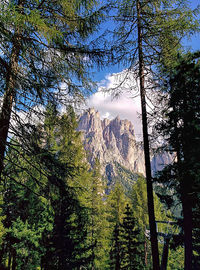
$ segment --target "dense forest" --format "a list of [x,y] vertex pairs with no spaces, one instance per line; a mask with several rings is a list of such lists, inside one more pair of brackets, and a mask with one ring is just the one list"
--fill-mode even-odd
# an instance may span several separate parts
[[[96,269],[135,270],[140,269],[167,270],[196,270],[200,268],[200,164],[199,160],[200,144],[200,52],[185,51],[181,39],[191,37],[199,32],[199,8],[190,9],[187,1],[129,0],[114,1],[72,0],[9,0],[0,2],[0,254],[0,270],[33,270]],[[78,120],[76,110],[95,89],[96,85],[92,76],[93,72],[116,65],[123,66],[124,72],[134,72],[139,86],[131,91],[141,97],[141,119],[143,130],[143,143],[146,171],[145,176],[133,174],[119,165],[120,173],[116,180],[115,186],[107,192],[107,184],[101,174],[101,164],[97,158],[92,167],[89,163],[81,139],[81,132],[77,132]],[[169,152],[174,156],[174,161],[152,177],[150,155],[152,144],[159,140],[159,147],[155,150]],[[127,190],[122,183],[124,174],[128,175],[132,181]],[[114,89],[109,90],[114,96],[123,91],[121,83]],[[150,90],[154,111],[147,111]]]

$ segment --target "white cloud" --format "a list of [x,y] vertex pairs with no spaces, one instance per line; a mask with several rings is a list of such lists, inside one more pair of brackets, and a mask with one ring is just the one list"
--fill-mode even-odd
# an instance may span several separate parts
[[[136,139],[141,140],[142,138],[142,131],[140,115],[141,113],[141,106],[138,85],[136,78],[134,73],[127,74],[126,72],[122,72],[117,74],[109,75],[105,78],[107,79],[100,82],[98,91],[90,97],[87,101],[87,107],[92,107],[99,111],[102,118],[107,118],[112,119],[118,116],[122,119],[127,119],[133,123],[135,130]],[[109,87],[110,91],[106,91]],[[117,97],[113,97],[112,93],[113,94]]]

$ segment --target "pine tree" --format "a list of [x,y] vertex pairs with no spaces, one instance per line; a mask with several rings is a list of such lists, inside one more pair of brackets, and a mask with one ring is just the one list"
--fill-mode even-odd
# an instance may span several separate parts
[[144,269],[144,245],[143,240],[144,236],[141,232],[136,223],[136,221],[130,208],[128,204],[124,210],[123,217],[120,222],[116,222],[113,230],[111,236],[110,262],[110,269],[120,270],[121,269]]
[[121,265],[121,251],[122,253],[120,238],[120,232],[121,228],[120,228],[123,218],[125,210],[126,205],[128,201],[124,194],[124,191],[122,187],[119,183],[116,183],[115,187],[114,188],[110,193],[108,196],[106,203],[107,213],[107,219],[109,223],[110,246],[110,269],[116,269],[114,270],[120,269]]
[[[49,242],[49,248],[47,253],[43,260],[44,262],[43,269],[72,269],[89,264],[90,260],[91,260],[88,251],[91,247],[87,242],[87,227],[89,211],[87,209],[84,203],[87,186],[84,186],[84,180],[90,177],[89,169],[84,157],[83,147],[80,138],[80,133],[75,130],[77,126],[76,118],[73,110],[70,106],[66,115],[58,116],[60,115],[55,116],[55,110],[49,109],[50,115],[46,116],[44,129],[47,133],[46,137],[48,142],[45,147],[49,147],[50,156],[46,156],[43,163],[48,171],[50,164],[51,168],[48,179],[51,191],[52,188],[52,196],[51,203],[55,213],[52,236]],[[49,123],[53,122],[53,128],[49,128]],[[52,137],[50,140],[48,135],[52,133]],[[55,160],[52,161],[51,155],[53,155]]]
[[92,245],[91,250],[92,256],[91,269],[107,269],[108,265],[109,255],[109,241],[108,239],[109,235],[108,230],[109,224],[106,218],[106,209],[105,194],[104,187],[102,181],[102,177],[100,173],[100,162],[96,159],[93,167],[91,171],[92,172],[90,180],[90,188],[88,194],[88,200],[90,211],[90,221],[88,225],[89,241]]
[[127,203],[126,209],[121,227],[121,234],[122,250],[122,254],[121,269],[133,270],[140,269],[145,269],[144,254],[144,235],[142,235],[141,230],[136,222],[136,220],[134,217],[129,205]]
[[[3,242],[1,246],[2,262],[5,266],[7,260],[7,265],[8,269],[11,269],[11,264],[13,270],[17,269],[31,269],[40,266],[41,258],[45,252],[45,247],[42,243],[42,235],[51,233],[52,227],[52,219],[53,211],[47,199],[43,197],[41,184],[45,182],[45,178],[41,176],[37,169],[38,165],[35,162],[35,168],[31,167],[31,173],[30,172],[30,157],[21,156],[20,146],[16,150],[9,149],[8,154],[9,156],[8,160],[12,160],[12,162],[6,161],[6,167],[4,173],[4,184],[2,189],[3,199],[3,203],[1,206],[4,217],[3,221],[5,232]],[[40,186],[34,179],[40,180]],[[34,178],[32,178],[30,173],[34,174]]]
[[[45,125],[41,124],[33,130],[32,137],[29,138],[29,147],[31,147],[32,156],[27,156],[22,148],[10,149],[7,156],[6,168],[4,172],[6,187],[4,191],[4,204],[2,207],[5,218],[3,222],[6,229],[6,233],[5,240],[2,246],[3,256],[5,264],[8,258],[8,267],[12,267],[13,270],[24,269],[32,269],[39,266],[43,269],[76,269],[82,266],[89,266],[91,262],[91,243],[88,243],[88,235],[89,209],[84,203],[83,197],[86,198],[84,184],[84,180],[91,176],[86,161],[82,158],[84,157],[83,148],[81,144],[79,133],[75,131],[76,124],[75,115],[71,107],[67,115],[59,116],[54,107],[49,106],[46,114]],[[26,252],[23,256],[22,251]]]
[[171,193],[176,193],[176,198],[179,199],[182,205],[185,253],[185,269],[194,269],[198,268],[198,260],[196,260],[197,265],[192,265],[193,252],[197,244],[197,251],[198,249],[199,242],[195,234],[199,229],[198,222],[198,218],[199,201],[198,197],[199,177],[199,162],[198,157],[200,144],[199,139],[199,75],[200,71],[199,67],[199,52],[192,54],[188,54],[179,58],[179,62],[175,68],[175,69],[170,72],[169,77],[168,91],[169,97],[168,108],[165,108],[164,115],[166,120],[159,127],[160,131],[165,137],[168,143],[167,147],[172,152],[176,153],[177,159],[173,164],[169,166],[161,173],[160,180],[163,184],[163,188],[168,186]]
[[162,70],[164,65],[165,69],[173,66],[175,56],[177,55],[177,49],[180,48],[180,37],[181,37],[195,29],[197,25],[197,21],[195,21],[191,10],[187,9],[182,1],[151,1],[147,0],[143,1],[138,0],[136,1],[122,0],[119,4],[118,13],[116,17],[116,23],[119,23],[119,27],[115,30],[112,48],[116,53],[116,57],[118,61],[131,63],[129,68],[135,71],[135,67],[139,70],[136,73],[139,80],[142,116],[143,137],[145,161],[148,203],[149,219],[153,264],[153,269],[158,270],[159,268],[159,261],[158,246],[155,219],[152,181],[150,159],[149,145],[148,124],[146,104],[146,91],[149,86],[148,81],[149,77],[154,77],[159,78],[158,73],[154,72]]
[[[18,110],[25,112],[32,117],[33,113],[38,113],[35,106],[42,104],[46,107],[48,100],[58,101],[68,105],[70,98],[72,98],[80,100],[92,85],[87,69],[92,61],[102,62],[101,52],[88,43],[86,39],[93,31],[100,22],[101,14],[96,5],[96,1],[78,1],[74,0],[66,1],[53,1],[19,0],[17,1],[2,1],[0,8],[0,12],[1,54],[0,58],[1,80],[1,95],[3,98],[0,115],[0,174],[2,172],[9,126],[17,136],[18,134],[14,127],[10,125],[11,113],[13,111],[15,120],[20,124],[18,114]],[[85,61],[85,56],[90,57],[91,61]]]

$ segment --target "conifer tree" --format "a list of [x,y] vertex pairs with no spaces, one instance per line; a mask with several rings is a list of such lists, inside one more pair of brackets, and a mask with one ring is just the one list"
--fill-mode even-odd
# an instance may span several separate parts
[[107,210],[107,219],[109,223],[110,246],[110,268],[115,270],[120,269],[121,265],[121,254],[122,250],[121,247],[120,232],[121,228],[120,228],[123,218],[125,210],[126,205],[128,201],[124,194],[124,191],[122,187],[119,183],[116,183],[115,187],[114,188],[110,193],[107,200],[106,204]]
[[[60,115],[55,116],[55,110],[50,109],[50,115],[46,116],[44,129],[51,133],[52,129],[49,129],[49,121],[54,123],[53,128],[53,134],[50,141],[47,134],[50,155],[43,160],[44,165],[48,170],[50,164],[51,166],[48,179],[50,187],[53,191],[51,202],[55,213],[52,236],[49,242],[50,244],[49,249],[44,259],[44,269],[72,269],[89,264],[91,260],[88,251],[91,247],[87,242],[87,235],[88,211],[84,203],[85,197],[85,189],[88,187],[83,185],[84,180],[90,177],[89,169],[84,158],[83,147],[80,139],[80,135],[75,129],[77,125],[75,114],[72,108],[70,106],[66,115],[58,116]],[[52,162],[51,158],[51,154],[53,154],[55,161]]]
[[[21,156],[21,150],[18,145],[16,150],[9,149],[8,153],[9,157],[6,162],[6,167],[4,173],[4,184],[2,189],[3,199],[3,203],[1,206],[4,217],[3,222],[5,230],[4,238],[0,248],[2,256],[1,260],[2,266],[7,264],[7,268],[15,270],[22,269],[32,269],[41,265],[41,258],[45,252],[46,247],[42,243],[42,235],[51,233],[52,227],[52,217],[53,213],[52,208],[49,204],[47,199],[43,197],[42,186],[45,182],[45,177],[40,175],[37,163],[35,163],[35,168],[29,165],[30,157]],[[30,176],[34,174],[34,179]],[[40,185],[37,184],[40,180]],[[8,161],[10,158],[12,162]]]
[[[19,146],[17,151],[11,149],[7,156],[6,169],[4,173],[8,188],[4,190],[4,200],[3,211],[6,218],[3,222],[6,229],[6,239],[2,246],[3,257],[5,264],[8,260],[8,267],[12,267],[13,270],[23,269],[32,269],[39,266],[43,269],[75,269],[91,264],[91,243],[88,243],[88,222],[89,210],[82,199],[83,189],[85,198],[85,188],[80,181],[92,177],[85,160],[78,132],[75,131],[76,124],[74,111],[70,107],[67,115],[59,116],[54,107],[49,106],[46,115],[45,124],[32,129],[32,138],[29,138],[29,145],[32,149],[32,156],[27,156]],[[22,259],[22,250],[26,253]]]
[[118,270],[121,269],[144,269],[145,262],[144,261],[144,244],[143,242],[144,236],[139,229],[135,219],[131,210],[128,204],[124,210],[123,217],[120,222],[116,223],[112,232],[111,237],[110,263],[110,269]]
[[112,239],[111,237],[112,244],[110,252],[110,269],[115,270],[120,270],[121,268],[122,253],[122,249],[120,235],[120,224],[115,224],[115,226],[112,235]]
[[126,205],[129,200],[126,196],[125,196],[123,187],[118,183],[116,183],[114,189],[112,190],[111,191],[106,201],[107,213],[107,218],[110,223],[110,227],[112,231],[113,230],[115,226],[115,224],[120,224],[122,221],[125,210]]
[[177,51],[180,47],[180,39],[187,34],[195,30],[196,24],[192,11],[188,9],[183,1],[152,1],[146,0],[142,1],[138,0],[136,1],[122,0],[119,4],[118,13],[116,17],[116,23],[120,23],[115,32],[115,38],[113,39],[112,48],[115,52],[118,61],[126,62],[130,63],[130,69],[135,70],[137,67],[136,78],[139,78],[139,86],[141,102],[143,137],[147,186],[148,206],[151,241],[153,264],[153,270],[159,270],[159,259],[154,207],[150,157],[147,110],[146,107],[146,91],[149,86],[148,79],[156,77],[158,80],[158,71],[163,70],[163,67],[168,68],[172,67],[177,54]]
[[134,270],[141,269],[145,269],[144,255],[144,235],[139,227],[139,224],[137,224],[129,205],[127,204],[125,213],[124,214],[123,222],[121,226],[121,230],[122,254],[121,269]]
[[181,202],[182,206],[185,253],[185,269],[198,269],[198,259],[196,259],[194,263],[194,251],[197,247],[196,253],[199,257],[199,251],[198,247],[199,243],[196,233],[199,229],[199,214],[198,216],[199,204],[198,192],[199,184],[199,158],[198,158],[200,146],[199,135],[199,76],[200,72],[199,57],[199,52],[192,54],[188,54],[179,58],[176,68],[169,73],[169,82],[166,89],[165,89],[169,95],[168,105],[163,112],[165,119],[158,127],[158,128],[163,135],[167,142],[166,149],[167,149],[176,154],[177,160],[172,164],[165,168],[161,174],[159,180],[162,184],[164,188],[168,190],[171,194],[175,194],[175,198]]
[[92,172],[90,180],[90,190],[88,193],[88,200],[90,209],[90,221],[88,225],[89,240],[92,245],[91,250],[92,254],[92,258],[91,269],[107,269],[108,265],[109,255],[109,241],[108,239],[109,235],[108,230],[109,224],[106,218],[106,209],[105,196],[104,187],[102,181],[102,177],[100,173],[100,162],[96,159],[93,167],[91,172]]
[[[0,8],[0,31],[1,43],[0,47],[1,93],[2,101],[0,115],[0,174],[2,172],[9,126],[17,136],[16,130],[10,125],[11,113],[13,113],[14,120],[19,122],[19,116],[18,111],[25,112],[30,116],[34,113],[38,113],[39,104],[46,106],[48,100],[58,101],[67,104],[72,97],[80,100],[87,92],[91,87],[91,81],[88,75],[87,69],[93,61],[101,62],[101,52],[92,45],[86,42],[86,38],[95,30],[100,21],[101,13],[96,6],[96,1],[78,1],[74,0],[66,1],[21,0],[15,1],[1,1]],[[86,56],[90,58],[90,61],[85,61]]]

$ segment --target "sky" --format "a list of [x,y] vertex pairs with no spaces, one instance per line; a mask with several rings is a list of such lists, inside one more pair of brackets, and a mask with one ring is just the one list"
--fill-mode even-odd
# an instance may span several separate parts
[[119,82],[121,78],[122,81],[125,73],[123,71],[119,73],[109,74],[99,83],[98,91],[89,97],[86,103],[87,107],[94,108],[99,112],[102,119],[106,118],[113,119],[118,116],[122,119],[127,119],[133,123],[135,130],[135,134],[138,140],[141,140],[142,130],[141,132],[141,128],[140,111],[141,113],[140,104],[140,97],[138,94],[138,92],[132,91],[131,86],[129,89],[129,84],[133,82],[133,87],[137,85],[137,83],[134,78],[130,75],[126,81],[126,85],[122,84],[122,91],[118,97],[114,97],[109,93],[103,91],[107,89],[115,87]]
[[[93,108],[97,110],[100,114],[102,119],[107,118],[112,119],[118,116],[122,119],[127,119],[131,121],[134,125],[136,138],[141,141],[142,137],[141,118],[140,116],[141,112],[140,98],[137,94],[136,97],[134,91],[130,91],[127,86],[123,87],[126,88],[122,92],[117,98],[113,98],[110,93],[102,93],[106,88],[112,88],[116,85],[116,81],[120,81],[119,77],[123,77],[123,67],[114,66],[105,69],[96,73],[95,78],[98,82],[98,88],[97,92],[90,96],[87,101],[87,107]],[[188,49],[194,51],[200,49],[200,34],[198,33],[190,40],[185,39],[183,43],[186,50]],[[192,7],[193,8],[200,4],[200,0],[194,0],[190,2]],[[132,78],[128,78],[127,83],[128,84],[133,82]]]

